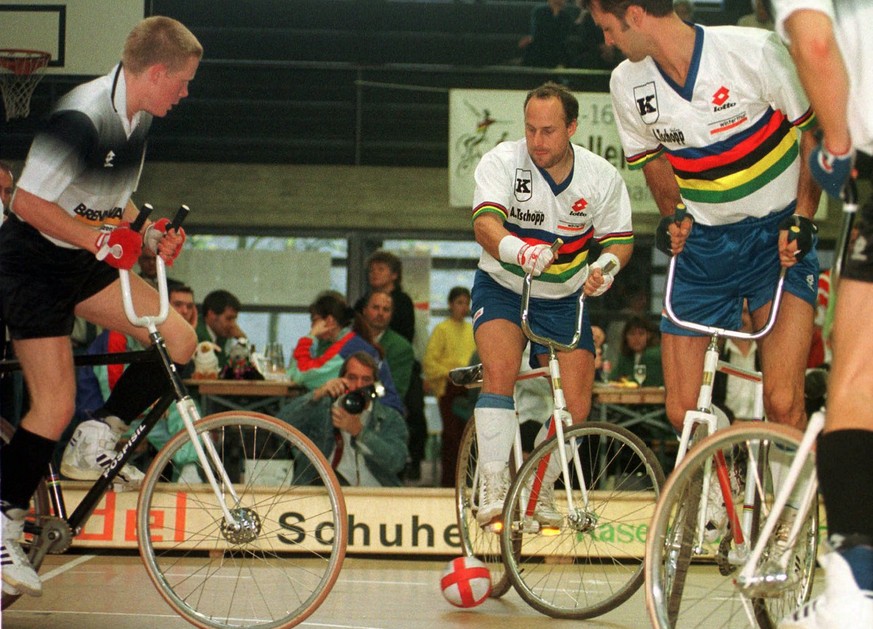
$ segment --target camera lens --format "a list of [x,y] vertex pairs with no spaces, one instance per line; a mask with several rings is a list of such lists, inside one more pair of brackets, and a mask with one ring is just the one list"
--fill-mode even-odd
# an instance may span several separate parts
[[352,391],[345,395],[341,400],[342,408],[347,412],[354,415],[360,414],[366,408],[366,401],[364,396],[358,391]]

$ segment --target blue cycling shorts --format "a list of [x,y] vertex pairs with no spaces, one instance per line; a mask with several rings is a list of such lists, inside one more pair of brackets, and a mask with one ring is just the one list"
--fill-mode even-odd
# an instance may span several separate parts
[[[521,296],[513,291],[498,284],[490,275],[480,269],[476,271],[473,285],[471,307],[474,331],[485,322],[497,319],[504,319],[521,327]],[[537,334],[565,343],[571,341],[575,328],[578,298],[575,294],[558,299],[531,298],[529,308],[531,329]],[[576,348],[587,350],[593,354],[594,348],[591,327],[587,312],[583,310],[582,335]],[[536,368],[540,366],[539,362],[533,359],[535,355],[548,354],[548,347],[535,343],[531,343],[531,367]]]
[[[743,300],[748,298],[750,311],[755,311],[772,300],[781,268],[778,253],[778,224],[795,211],[793,204],[785,210],[760,218],[748,218],[732,225],[710,226],[694,224],[684,248],[677,260],[672,299],[673,312],[682,320],[729,329],[740,329]],[[816,307],[819,267],[817,253],[817,236],[812,248],[803,259],[788,270],[783,289]],[[700,333],[683,329],[670,322],[664,314],[659,328],[665,333],[687,336],[701,336]]]

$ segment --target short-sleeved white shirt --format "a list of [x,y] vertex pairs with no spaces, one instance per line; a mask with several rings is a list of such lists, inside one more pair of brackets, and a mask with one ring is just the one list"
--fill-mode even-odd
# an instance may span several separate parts
[[[589,248],[594,240],[605,246],[633,241],[630,200],[625,184],[617,170],[609,162],[584,148],[571,144],[575,161],[570,176],[559,185],[555,185],[548,173],[538,168],[530,158],[525,139],[501,143],[484,155],[476,169],[473,220],[485,212],[494,212],[501,216],[508,231],[529,244],[550,244],[560,237],[564,242],[554,263],[532,286],[532,296],[556,299],[577,293],[585,281]],[[523,270],[517,265],[500,262],[483,249],[478,266],[501,285],[517,293],[521,293]]]
[[[46,127],[37,134],[31,146],[18,186],[40,198],[57,204],[73,217],[97,230],[114,228],[122,219],[122,213],[138,183],[145,154],[147,134],[153,117],[145,112],[138,112],[131,122],[127,120],[125,75],[119,64],[109,74],[77,87],[60,99],[51,112]],[[71,244],[42,234],[61,247],[74,248]]]
[[814,119],[787,50],[774,32],[736,27],[696,27],[696,44],[685,85],[681,87],[664,74],[650,56],[638,62],[624,61],[612,74],[610,88],[618,129],[630,168],[639,168],[663,153],[671,163],[685,204],[698,222],[708,225],[733,224],[747,217],[762,217],[785,208],[796,199],[800,159],[797,127],[805,127]]
[[[819,11],[829,16],[834,26],[835,37],[845,63],[849,77],[850,89],[847,116],[853,143],[856,148],[873,155],[873,116],[869,105],[873,100],[873,46],[863,33],[868,33],[873,20],[873,2],[866,0],[772,0],[776,16],[776,30],[785,40],[789,41],[785,28],[785,21],[794,12],[801,9],[809,9]],[[828,77],[820,77],[824,82]]]

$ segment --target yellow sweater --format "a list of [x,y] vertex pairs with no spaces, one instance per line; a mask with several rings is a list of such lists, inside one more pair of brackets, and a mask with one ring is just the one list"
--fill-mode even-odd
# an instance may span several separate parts
[[445,391],[450,370],[468,365],[475,350],[472,324],[466,320],[458,322],[451,319],[447,319],[436,326],[429,340],[423,359],[423,370],[426,381],[436,397],[441,397]]

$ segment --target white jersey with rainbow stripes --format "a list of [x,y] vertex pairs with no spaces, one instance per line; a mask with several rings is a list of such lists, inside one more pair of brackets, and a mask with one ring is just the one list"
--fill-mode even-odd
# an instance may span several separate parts
[[[555,299],[577,293],[583,284],[590,246],[594,240],[604,245],[633,242],[630,201],[626,186],[616,168],[604,159],[582,147],[571,144],[574,154],[574,167],[566,180],[558,185],[532,162],[527,150],[526,141],[521,140],[502,143],[484,155],[475,172],[476,185],[472,217],[474,221],[485,212],[498,213],[508,231],[530,244],[552,243],[558,236],[564,241],[556,260],[532,285],[532,296]],[[483,249],[478,266],[501,285],[517,293],[521,292],[523,272],[519,266],[498,261]]]
[[807,128],[814,118],[787,50],[775,33],[759,29],[732,27],[696,27],[696,43],[685,86],[680,86],[667,77],[650,57],[638,62],[623,61],[612,74],[610,88],[618,128],[630,169],[640,168],[663,153],[672,165],[684,201],[695,219],[705,225],[733,224],[747,217],[763,217],[787,207],[796,198],[800,161],[798,128]]

